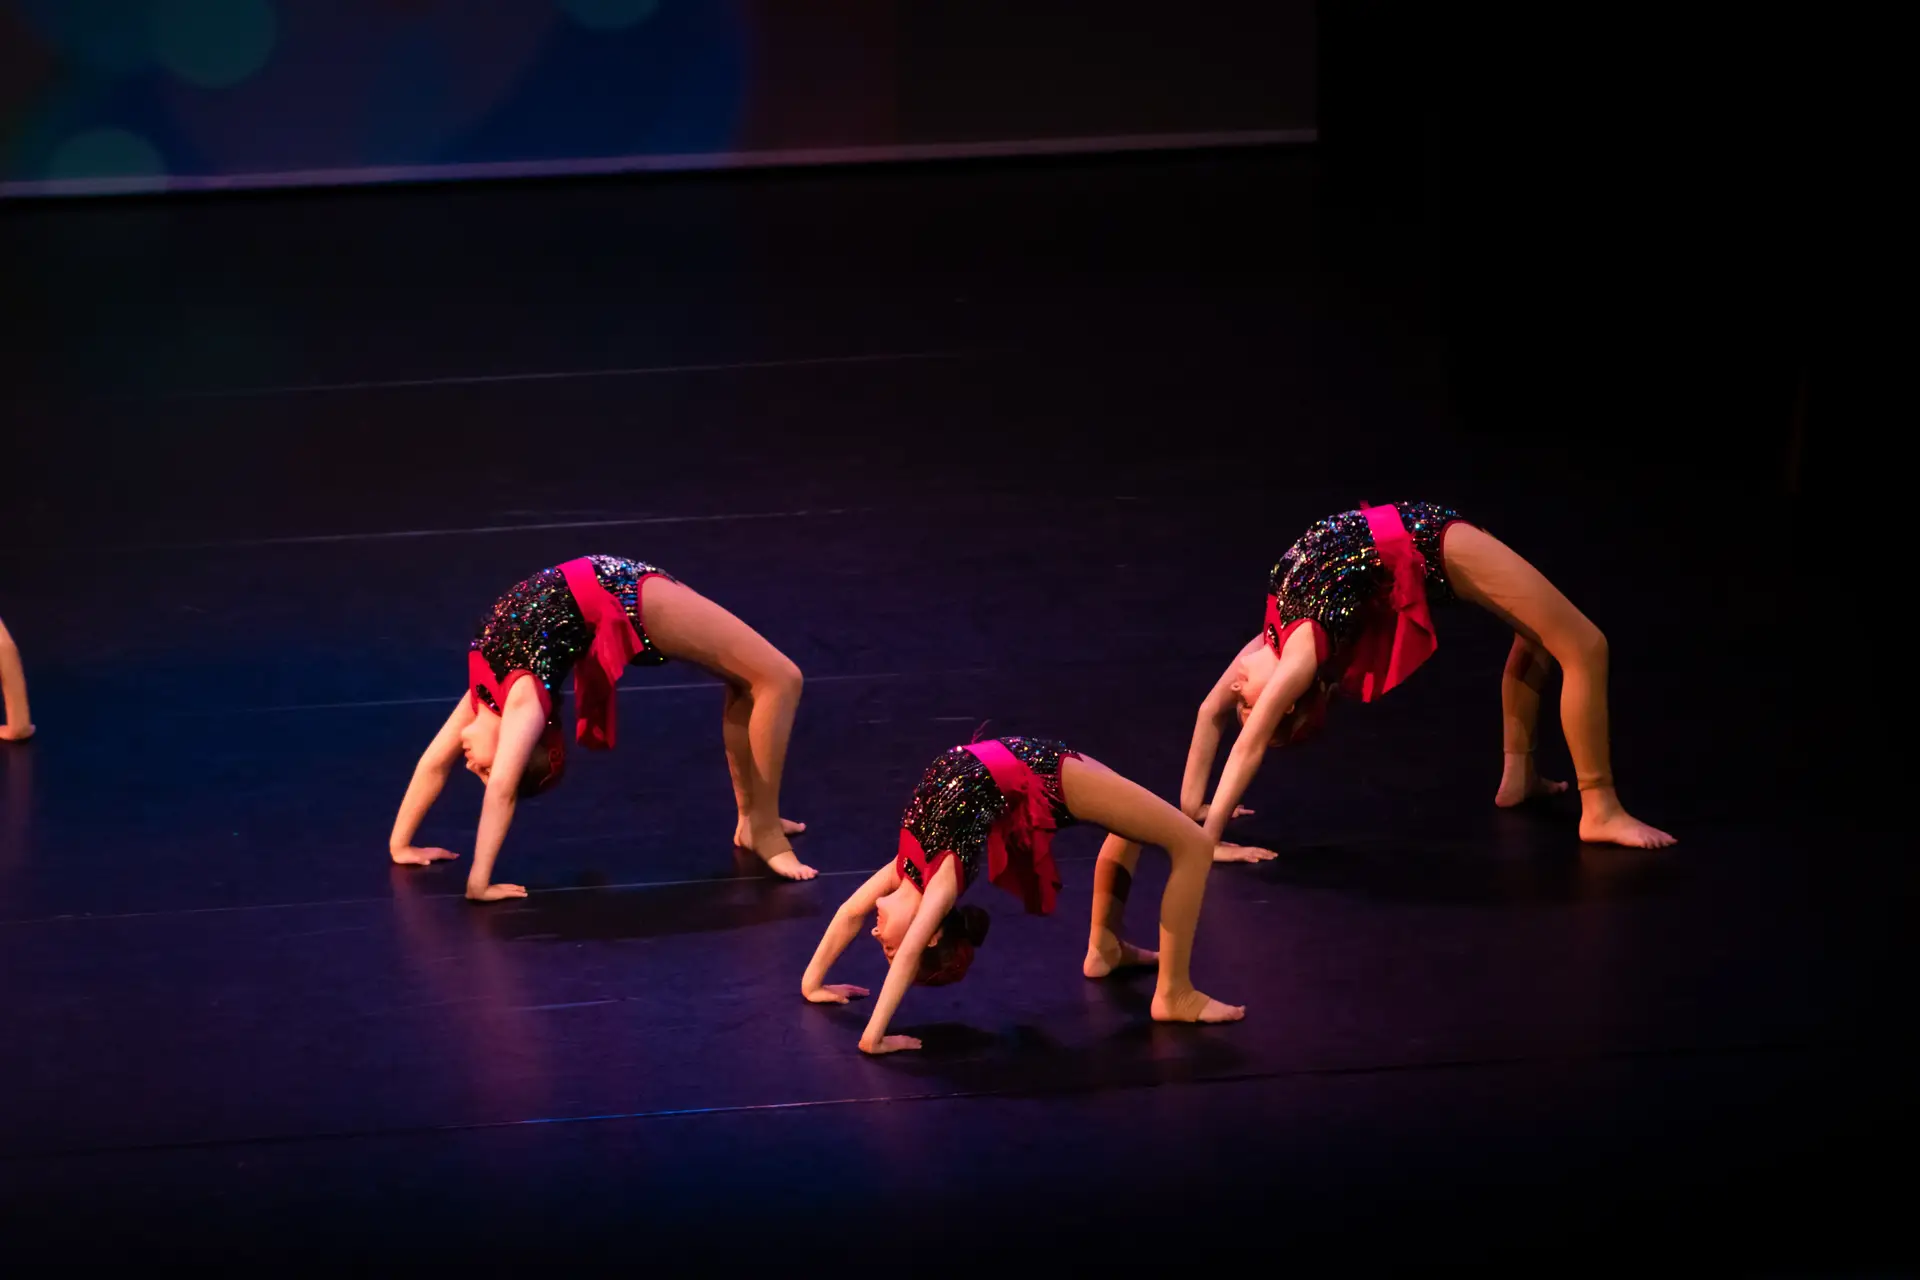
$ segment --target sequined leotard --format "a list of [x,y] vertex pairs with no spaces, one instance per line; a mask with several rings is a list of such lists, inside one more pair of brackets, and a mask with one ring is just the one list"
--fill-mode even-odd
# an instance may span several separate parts
[[[1365,512],[1353,510],[1319,520],[1300,536],[1271,571],[1269,593],[1277,607],[1265,630],[1268,644],[1278,650],[1283,646],[1282,631],[1303,620],[1318,624],[1334,654],[1349,648],[1365,622],[1366,607],[1391,588],[1391,576],[1382,560]],[[1453,509],[1426,502],[1394,503],[1426,566],[1426,593],[1430,604],[1453,599],[1441,553],[1441,537],[1447,525],[1462,518]]]
[[[544,569],[518,584],[498,600],[481,623],[471,646],[493,674],[502,704],[515,672],[526,672],[538,681],[551,717],[556,687],[594,641],[592,633],[560,567]],[[641,624],[639,585],[650,576],[672,576],[647,563],[611,556],[589,556],[594,576],[625,610],[642,645],[630,665],[657,665],[665,662]],[[501,711],[493,692],[477,680],[472,687],[475,698],[496,712]]]
[[[1011,803],[983,761],[966,746],[958,746],[937,757],[924,773],[903,815],[902,826],[924,852],[917,858],[904,847],[898,863],[901,873],[923,892],[943,857],[949,854],[958,861],[961,891],[988,874],[988,843],[994,824],[1006,814]],[[1049,806],[1054,829],[1073,823],[1060,792],[1059,774],[1062,757],[1076,754],[1059,741],[1007,736],[996,741],[1038,778]]]

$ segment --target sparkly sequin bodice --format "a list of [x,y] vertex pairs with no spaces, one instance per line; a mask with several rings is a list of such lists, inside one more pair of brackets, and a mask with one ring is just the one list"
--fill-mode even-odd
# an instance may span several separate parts
[[[946,851],[960,860],[962,889],[985,875],[987,838],[991,827],[1004,813],[1008,802],[985,764],[964,746],[957,746],[937,757],[925,771],[902,818],[902,826],[914,837],[930,862]],[[1056,827],[1065,827],[1073,822],[1059,791],[1060,760],[1070,750],[1059,741],[1007,736],[997,740],[1042,780],[1051,801]],[[909,859],[900,864],[903,871],[923,893],[922,869]]]
[[[560,568],[552,567],[530,576],[499,598],[482,622],[471,647],[482,656],[497,681],[505,683],[516,670],[528,671],[542,684],[551,706],[556,687],[594,640]],[[630,665],[657,665],[665,661],[640,624],[639,585],[648,576],[671,576],[644,562],[609,556],[590,556],[596,580],[623,606],[640,635],[641,647]],[[474,692],[497,712],[491,692],[481,687]]]
[[[1269,594],[1276,598],[1280,626],[1304,618],[1320,623],[1337,652],[1357,637],[1367,604],[1391,588],[1391,579],[1377,548],[1364,510],[1354,510],[1321,519],[1304,532],[1270,572]],[[1426,589],[1430,604],[1452,599],[1441,555],[1440,538],[1447,523],[1461,519],[1453,509],[1426,502],[1395,503],[1403,523],[1426,564]],[[1267,642],[1278,648],[1278,632],[1269,624]]]

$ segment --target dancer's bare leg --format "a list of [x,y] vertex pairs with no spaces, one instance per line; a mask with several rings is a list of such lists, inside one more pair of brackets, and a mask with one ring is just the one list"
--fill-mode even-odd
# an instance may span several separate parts
[[1604,634],[1534,567],[1492,536],[1471,525],[1455,523],[1444,534],[1443,553],[1448,577],[1460,597],[1488,609],[1559,662],[1563,672],[1561,711],[1563,729],[1580,788],[1582,805],[1581,839],[1647,848],[1671,846],[1675,838],[1632,817],[1620,803],[1611,770],[1607,696],[1608,650]]
[[1110,833],[1102,846],[1095,866],[1088,950],[1083,965],[1083,973],[1088,978],[1099,979],[1123,969],[1157,965],[1158,954],[1126,942],[1121,935],[1124,915],[1141,849],[1140,844]]
[[1150,1013],[1158,1021],[1193,1022],[1235,1022],[1244,1016],[1244,1006],[1229,1006],[1195,989],[1190,978],[1191,953],[1212,860],[1212,846],[1202,830],[1170,804],[1092,760],[1066,756],[1061,763],[1061,791],[1069,810],[1078,818],[1104,827],[1124,841],[1158,844],[1167,850],[1171,863],[1167,885],[1161,900],[1159,973]]
[[658,576],[643,581],[642,621],[662,654],[697,664],[729,685],[723,716],[723,736],[739,814],[735,835],[735,846],[752,849],[775,873],[791,879],[811,879],[818,873],[798,860],[787,837],[805,828],[780,818],[778,804],[785,756],[802,688],[802,676],[796,665],[740,619],[682,584]]
[[24,669],[15,643],[4,623],[0,621],[0,698],[4,703],[5,719],[0,724],[0,740],[23,741],[32,736],[35,730],[31,717]]
[[1551,655],[1523,635],[1516,634],[1503,674],[1501,689],[1503,716],[1503,774],[1494,802],[1501,807],[1514,807],[1536,797],[1562,794],[1569,784],[1539,777],[1536,767],[1536,733],[1541,694],[1554,669]]
[[[753,810],[751,763],[752,759],[751,718],[754,702],[749,690],[730,681],[723,684],[723,736],[730,779],[735,796],[738,816],[734,838],[736,848],[752,850],[752,815]],[[781,833],[790,836],[805,832],[805,823],[780,818]]]

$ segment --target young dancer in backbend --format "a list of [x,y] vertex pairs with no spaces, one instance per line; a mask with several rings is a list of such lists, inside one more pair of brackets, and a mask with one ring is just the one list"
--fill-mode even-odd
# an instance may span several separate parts
[[774,873],[792,879],[811,879],[816,871],[798,860],[787,838],[805,828],[780,818],[778,804],[783,764],[803,681],[799,668],[744,623],[651,564],[613,557],[591,555],[539,572],[498,599],[470,647],[468,688],[415,767],[390,838],[390,854],[396,863],[423,865],[458,856],[445,849],[415,847],[415,834],[457,760],[486,784],[467,892],[476,902],[526,896],[524,886],[492,882],[493,867],[519,799],[552,788],[565,772],[565,742],[558,716],[558,685],[570,669],[575,675],[577,738],[588,749],[611,749],[615,743],[615,686],[623,667],[686,660],[724,681],[723,742],[739,813],[733,843],[758,855]]
[[0,620],[0,698],[4,704],[4,722],[0,722],[0,741],[24,741],[32,736],[35,730],[31,717],[24,671],[16,644],[4,624]]
[[[1158,981],[1150,1012],[1156,1021],[1207,1022],[1239,1021],[1245,1008],[1221,1003],[1194,989],[1189,974],[1191,952],[1215,842],[1165,801],[1058,742],[1009,736],[953,748],[932,762],[914,792],[903,818],[898,855],[866,881],[837,911],[802,978],[802,996],[815,1003],[841,1003],[870,993],[863,987],[826,983],[828,970],[876,912],[876,936],[890,967],[859,1047],[871,1055],[921,1047],[918,1039],[886,1032],[909,986],[950,984],[964,976],[987,932],[988,916],[977,906],[954,906],[966,889],[983,877],[1021,898],[1030,914],[1051,914],[1060,884],[1050,850],[1053,832],[1078,819],[1104,826],[1129,844],[1124,856],[1103,854],[1096,866],[1089,945],[1082,972],[1100,978],[1122,968],[1158,964]],[[1122,942],[1119,932],[1139,843],[1159,844],[1169,853],[1171,869],[1161,902],[1158,954]],[[1228,860],[1254,860],[1268,855],[1260,850],[1231,850]]]
[[[1495,538],[1446,507],[1417,502],[1347,511],[1311,525],[1271,571],[1265,628],[1231,662],[1200,708],[1182,786],[1182,806],[1217,840],[1271,745],[1300,741],[1319,729],[1336,691],[1371,702],[1404,681],[1437,647],[1428,604],[1456,597],[1486,608],[1516,632],[1502,681],[1504,771],[1494,802],[1504,807],[1566,790],[1566,783],[1541,779],[1535,768],[1534,746],[1541,691],[1556,662],[1562,670],[1561,720],[1581,799],[1581,839],[1654,849],[1674,844],[1676,838],[1631,816],[1619,800],[1611,768],[1607,700],[1608,648],[1602,632],[1535,568]],[[1221,735],[1236,718],[1243,726],[1223,768],[1211,805],[1202,803]]]

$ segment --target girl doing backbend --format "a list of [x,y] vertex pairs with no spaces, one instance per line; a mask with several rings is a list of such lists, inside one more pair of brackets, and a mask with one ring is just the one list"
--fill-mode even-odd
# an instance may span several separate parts
[[683,659],[717,676],[724,685],[722,736],[737,806],[734,846],[757,854],[774,873],[792,879],[811,879],[816,871],[798,860],[787,838],[805,828],[780,818],[778,804],[784,758],[803,683],[799,668],[745,623],[652,565],[610,556],[588,556],[542,571],[515,586],[495,603],[470,647],[468,688],[418,762],[400,807],[390,839],[390,854],[396,863],[423,865],[458,856],[449,850],[415,846],[416,831],[456,763],[461,762],[486,785],[466,894],[474,901],[526,896],[524,886],[492,882],[493,867],[520,799],[552,788],[565,772],[566,750],[558,713],[559,684],[570,669],[575,674],[577,741],[591,749],[611,749],[615,742],[615,685],[624,667]]
[[[875,873],[839,907],[802,979],[802,996],[815,1003],[840,1003],[870,994],[864,987],[827,983],[828,970],[874,914],[873,933],[888,960],[888,974],[859,1045],[864,1052],[878,1054],[921,1047],[914,1037],[888,1034],[888,1026],[910,986],[950,984],[964,976],[987,932],[987,913],[975,906],[955,907],[961,895],[983,877],[1021,898],[1030,914],[1051,914],[1060,884],[1050,849],[1053,832],[1079,819],[1104,826],[1129,842],[1130,857],[1102,857],[1096,866],[1089,943],[1082,972],[1095,979],[1125,968],[1158,965],[1151,1015],[1159,1021],[1220,1022],[1240,1020],[1245,1009],[1211,999],[1193,986],[1189,974],[1192,946],[1215,844],[1173,806],[1059,742],[1009,736],[953,748],[930,764],[904,812],[897,856]],[[1119,932],[1140,843],[1165,847],[1172,864],[1161,902],[1158,954],[1124,943]],[[1271,854],[1229,846],[1219,854],[1223,860],[1258,860]]]
[[[1542,690],[1556,665],[1564,675],[1559,710],[1581,800],[1581,839],[1650,849],[1672,845],[1676,838],[1633,817],[1620,801],[1611,770],[1608,712],[1608,649],[1605,637],[1541,572],[1488,533],[1435,503],[1416,502],[1350,511],[1318,521],[1297,540],[1271,571],[1265,628],[1235,657],[1200,707],[1183,781],[1181,806],[1217,840],[1270,746],[1300,741],[1318,730],[1336,692],[1371,702],[1404,681],[1438,645],[1428,605],[1457,597],[1492,612],[1516,633],[1501,683],[1504,767],[1494,803],[1507,807],[1566,790],[1566,783],[1540,778],[1535,766],[1535,737]],[[1204,794],[1221,737],[1236,719],[1242,725],[1209,806]]]

